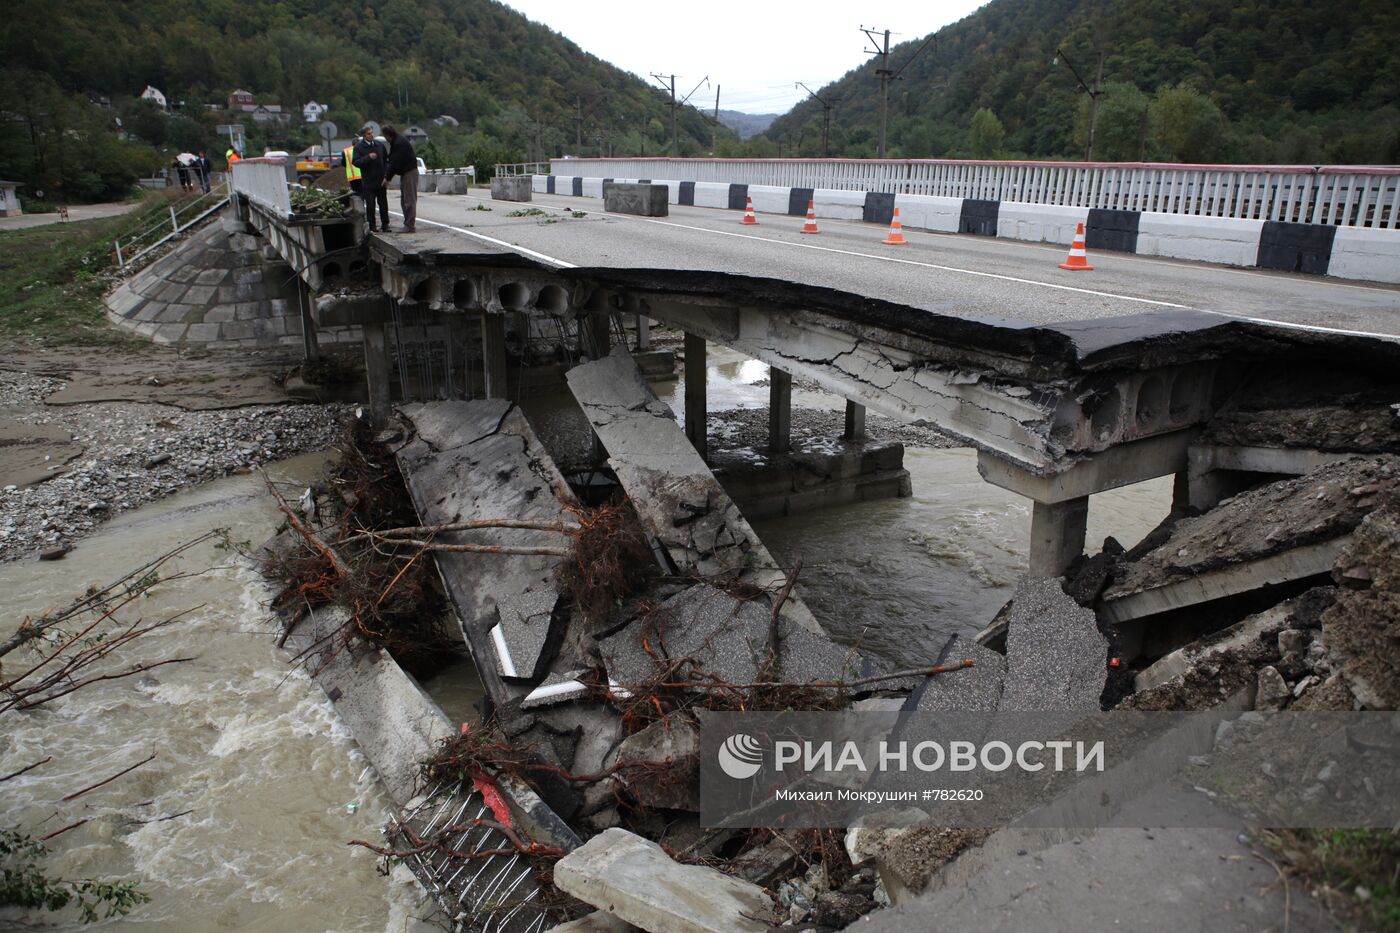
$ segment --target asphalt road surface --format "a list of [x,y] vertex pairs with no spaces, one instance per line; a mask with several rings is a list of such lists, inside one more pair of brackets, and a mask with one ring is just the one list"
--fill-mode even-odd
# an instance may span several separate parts
[[[1035,325],[1184,309],[1296,327],[1400,338],[1400,287],[1105,252],[1091,253],[1092,272],[1059,270],[1066,248],[1004,239],[906,230],[907,247],[884,246],[885,227],[853,221],[821,220],[819,236],[799,234],[804,218],[760,213],[758,226],[740,225],[741,212],[671,205],[669,218],[650,218],[603,213],[601,199],[536,194],[532,203],[496,202],[483,192],[460,196],[419,195],[419,222],[514,248],[552,266],[710,270],[767,277],[831,288],[960,317]],[[534,207],[545,215],[508,216]]]

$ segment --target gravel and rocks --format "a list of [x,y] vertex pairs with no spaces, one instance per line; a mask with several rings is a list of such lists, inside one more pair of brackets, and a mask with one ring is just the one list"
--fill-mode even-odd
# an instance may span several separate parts
[[60,426],[85,450],[65,465],[56,464],[52,479],[23,487],[11,483],[0,487],[0,562],[35,557],[39,552],[72,545],[110,517],[195,485],[301,453],[328,448],[340,439],[349,406],[285,405],[190,411],[162,404],[115,402],[45,407],[42,398],[63,388],[64,380],[12,372],[0,373],[0,413],[24,424]]

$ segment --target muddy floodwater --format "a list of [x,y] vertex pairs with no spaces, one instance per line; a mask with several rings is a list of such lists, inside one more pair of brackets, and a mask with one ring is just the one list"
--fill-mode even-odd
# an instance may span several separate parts
[[[908,447],[903,464],[911,476],[913,497],[856,504],[817,512],[754,522],[755,529],[778,561],[789,564],[800,555],[806,568],[799,579],[804,600],[833,637],[898,667],[936,657],[949,633],[976,634],[1011,595],[1027,563],[1030,522],[1030,501],[984,482],[976,471],[976,452],[968,448],[939,449]],[[1130,548],[1161,522],[1171,509],[1172,479],[1167,477],[1092,497],[1086,544],[1092,554],[1110,534]],[[768,365],[712,345],[707,355],[707,398],[710,411],[768,407]],[[793,408],[843,410],[845,401],[828,393],[793,388]],[[657,382],[656,393],[678,413],[683,414],[684,381]]]
[[[179,570],[209,572],[156,585],[140,607],[147,620],[189,610],[185,620],[136,642],[124,663],[195,654],[197,660],[161,668],[144,677],[94,685],[38,711],[8,716],[0,743],[0,774],[52,754],[54,761],[4,784],[0,825],[21,824],[36,836],[86,817],[90,822],[55,841],[52,875],[136,879],[153,901],[108,926],[167,931],[263,930],[399,931],[424,909],[403,873],[380,877],[372,854],[345,845],[352,838],[376,840],[389,804],[320,690],[274,646],[273,623],[263,608],[270,592],[245,561],[209,545],[181,557]],[[905,452],[914,495],[755,523],[758,531],[780,562],[806,561],[801,582],[807,603],[835,637],[895,666],[935,657],[948,633],[975,633],[1011,594],[1025,564],[1029,526],[1028,501],[980,481],[971,450],[912,447]],[[160,553],[213,527],[229,527],[233,540],[260,543],[275,527],[279,516],[254,475],[227,478],[117,517],[60,562],[0,564],[0,635],[9,634],[24,616],[67,602],[90,584],[106,584]],[[1172,496],[1170,478],[1094,497],[1088,526],[1091,550],[1109,533],[1130,547],[1165,516]],[[711,410],[767,407],[767,366],[712,347],[708,374]],[[469,662],[441,671],[425,686],[455,719],[471,719],[480,691]],[[65,805],[59,799],[154,753],[157,759],[128,776]],[[280,464],[273,475],[302,483],[319,473],[324,459],[310,455]],[[830,394],[799,389],[793,392],[795,407],[833,411],[844,403]],[[661,397],[681,412],[684,383],[672,380],[656,385]],[[572,406],[556,404],[542,408],[552,418]]]
[[[217,568],[196,577],[156,585],[139,608],[147,621],[192,609],[183,621],[135,641],[119,670],[134,661],[194,655],[195,661],[160,668],[143,677],[96,684],[35,711],[6,714],[0,745],[0,774],[50,755],[53,761],[5,784],[0,799],[0,825],[20,824],[37,836],[86,817],[90,822],[54,840],[51,875],[136,879],[153,900],[109,927],[167,931],[398,931],[418,907],[413,887],[377,874],[374,855],[345,845],[352,838],[377,840],[387,804],[348,733],[337,722],[325,695],[276,648],[264,606],[269,592],[245,562],[209,545],[181,557],[179,571]],[[89,583],[108,584],[143,562],[213,527],[228,526],[234,539],[261,542],[279,518],[255,475],[224,479],[121,516],[84,541],[62,562],[0,564],[0,633],[9,634],[23,617],[78,596]],[[279,464],[272,474],[304,481],[319,472],[323,459],[312,455]],[[155,761],[66,805],[60,799],[154,753]],[[56,925],[46,917],[42,929],[80,927],[65,914]],[[137,823],[188,810],[188,815],[160,822]],[[15,920],[0,913],[0,928],[15,928]]]

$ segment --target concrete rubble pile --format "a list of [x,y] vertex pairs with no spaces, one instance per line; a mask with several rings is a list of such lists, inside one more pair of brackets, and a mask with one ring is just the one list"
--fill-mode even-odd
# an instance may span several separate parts
[[[539,882],[504,869],[463,889],[460,864],[427,851],[411,866],[432,890],[468,901],[499,903],[505,885],[511,911],[501,928],[574,930],[758,931],[776,925],[846,926],[877,906],[917,904],[931,878],[990,871],[1008,844],[1002,830],[955,830],[924,825],[856,827],[846,834],[841,872],[797,850],[794,831],[759,833],[703,829],[698,821],[700,720],[716,689],[861,681],[877,671],[858,652],[832,642],[717,478],[625,352],[570,368],[566,376],[645,544],[646,584],[595,612],[579,604],[564,572],[570,538],[588,513],[521,411],[503,399],[404,405],[386,433],[426,536],[452,547],[432,555],[486,692],[486,716],[503,741],[531,757],[527,783],[508,770],[423,789],[391,761],[375,762],[402,801],[396,840],[422,838],[469,813],[506,818],[522,855],[547,850],[556,857],[549,896]],[[1394,425],[1372,425],[1362,454],[1346,453],[1329,433],[1300,460],[1308,469],[1249,477],[1272,453],[1244,462],[1230,445],[1275,443],[1283,415],[1250,430],[1246,419],[1212,425],[1202,434],[1200,488],[1235,494],[1179,511],[1131,552],[1108,541],[1100,554],[1082,559],[1061,579],[1026,579],[982,636],[949,638],[939,662],[972,659],[972,666],[929,677],[905,677],[846,692],[854,709],[938,713],[1056,712],[1070,723],[1111,710],[1205,709],[1233,703],[1261,710],[1396,709],[1400,687],[1400,457],[1392,452]],[[392,758],[420,762],[455,731],[444,721],[386,719],[365,729],[396,732]],[[348,695],[347,668],[384,695],[383,673],[354,653],[326,659],[326,690]],[[491,846],[479,825],[451,845]],[[346,713],[373,720],[373,706],[356,701]]]

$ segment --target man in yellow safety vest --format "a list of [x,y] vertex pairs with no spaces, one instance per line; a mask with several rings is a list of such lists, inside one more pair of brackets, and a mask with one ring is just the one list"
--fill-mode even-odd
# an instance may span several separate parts
[[353,152],[354,148],[353,144],[342,151],[342,160],[346,178],[352,191],[358,194],[361,190],[361,183],[362,173],[361,169],[353,164]]

